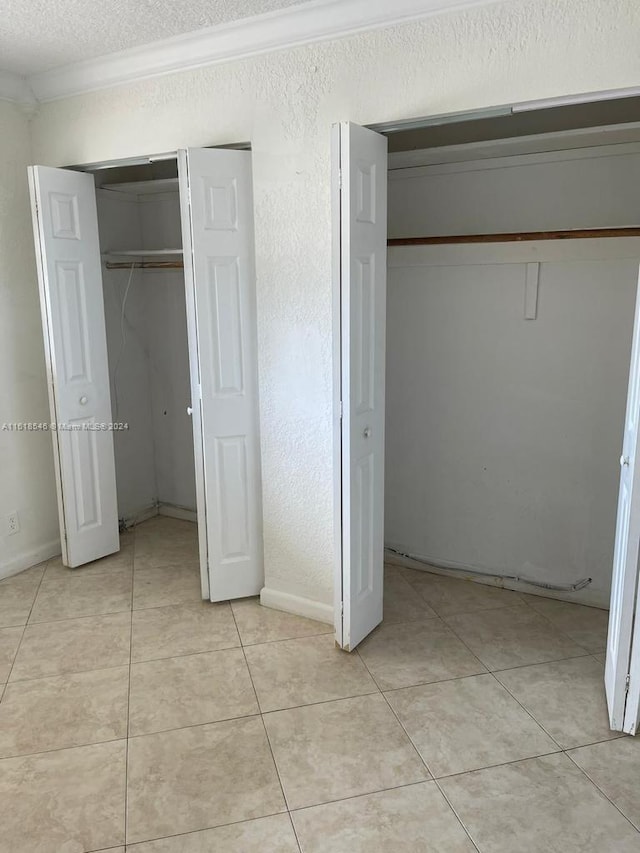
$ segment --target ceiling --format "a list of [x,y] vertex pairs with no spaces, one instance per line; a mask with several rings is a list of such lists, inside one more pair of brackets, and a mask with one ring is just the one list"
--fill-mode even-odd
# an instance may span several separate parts
[[0,70],[26,76],[75,62],[150,43],[156,40],[178,35],[297,5],[304,0],[68,0],[67,0],[3,0],[0,21]]

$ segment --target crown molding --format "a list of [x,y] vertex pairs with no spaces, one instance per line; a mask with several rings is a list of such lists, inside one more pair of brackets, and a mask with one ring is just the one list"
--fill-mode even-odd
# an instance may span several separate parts
[[8,72],[0,70],[0,100],[7,101],[18,104],[22,107],[28,109],[34,109],[37,103],[28,81],[27,78]]
[[28,83],[37,101],[45,102],[154,77],[249,57],[320,41],[328,40],[420,19],[450,11],[485,5],[506,0],[313,0],[288,8],[204,29],[88,60],[71,64],[30,76]]

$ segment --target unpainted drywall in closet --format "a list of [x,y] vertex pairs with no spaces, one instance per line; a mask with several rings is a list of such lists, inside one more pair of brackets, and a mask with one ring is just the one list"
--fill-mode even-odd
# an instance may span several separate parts
[[[593,583],[576,597],[578,600],[608,606],[614,540],[616,505],[640,240],[559,241],[513,244],[395,248],[390,251],[387,324],[386,544],[443,564],[523,576],[558,584],[592,576]],[[448,181],[390,176],[390,229],[397,234],[410,226],[398,223],[401,196],[410,200],[410,208],[426,217],[413,233],[512,231],[523,225],[517,211],[540,181],[546,189],[546,203],[529,213],[528,227],[539,230],[585,224],[633,224],[627,197],[622,193],[617,211],[611,209],[609,196],[602,201],[607,210],[606,218],[592,198],[579,221],[577,200],[584,189],[585,164],[591,162],[596,173],[619,168],[624,158],[614,158],[606,169],[601,159],[581,161],[580,171],[529,171],[526,187],[516,181],[512,193],[504,179],[513,169],[489,169],[483,176],[474,172],[473,187],[483,187],[483,196],[461,195],[460,181],[468,179],[465,170]],[[539,262],[537,319],[526,320],[524,316],[526,262]],[[575,218],[560,221],[556,217],[562,207]],[[448,212],[440,222],[438,208]]]

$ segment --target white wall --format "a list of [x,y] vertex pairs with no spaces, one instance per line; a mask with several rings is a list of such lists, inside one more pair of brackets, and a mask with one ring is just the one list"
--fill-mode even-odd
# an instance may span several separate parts
[[80,163],[189,146],[252,140],[255,201],[266,583],[268,587],[331,605],[333,563],[330,188],[330,123],[345,119],[363,123],[476,108],[562,94],[636,85],[640,76],[637,36],[640,8],[631,0],[592,0],[511,0],[343,39],[155,79],[43,105],[33,125],[35,159],[49,164]]
[[[145,271],[142,277],[147,309],[145,332],[149,355],[151,399],[158,501],[195,511],[195,472],[192,424],[186,410],[191,401],[184,279],[182,271]],[[178,192],[141,197],[140,210],[143,247],[148,248],[178,248],[182,246],[182,238]]]
[[[619,473],[640,241],[632,248],[621,241],[592,240],[522,245],[467,246],[464,253],[454,246],[391,250],[388,286],[385,540],[388,545],[445,566],[459,566],[562,584],[592,576],[593,584],[573,598],[607,607],[609,596]],[[524,320],[525,263],[535,259],[540,265],[537,320]]]
[[640,205],[637,189],[640,185],[640,144],[612,145],[607,156],[603,148],[585,148],[575,151],[525,155],[395,170],[390,172],[389,189],[389,237],[397,237],[594,228],[640,225]]
[[[5,423],[50,421],[46,388],[45,365],[26,170],[31,161],[29,127],[26,117],[13,105],[0,101],[0,476],[0,577],[6,576],[60,552],[51,437],[47,432],[10,432],[1,428]],[[18,510],[21,530],[10,537],[6,533],[6,515]]]
[[[565,584],[587,576],[594,582],[576,598],[607,606],[610,588],[620,456],[640,246],[636,242],[603,240],[499,245],[395,249],[389,275],[386,543],[443,565],[451,564]],[[440,235],[636,225],[640,208],[634,187],[640,184],[640,151],[636,145],[597,148],[394,170],[389,175],[389,232],[391,236]],[[539,317],[531,322],[523,319],[525,261],[540,261]]]
[[182,272],[144,272],[144,287],[147,303],[147,321],[146,330],[149,352],[153,429],[158,501],[195,511],[195,471],[192,424],[186,410],[191,403],[184,281]]

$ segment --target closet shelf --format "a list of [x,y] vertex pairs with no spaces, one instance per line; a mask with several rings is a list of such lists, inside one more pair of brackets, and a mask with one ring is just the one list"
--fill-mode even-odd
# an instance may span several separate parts
[[124,270],[133,268],[140,269],[183,269],[183,249],[168,249],[142,250],[115,250],[103,253],[106,269],[111,270]]
[[177,192],[179,188],[178,178],[168,178],[166,179],[161,179],[121,183],[107,184],[102,184],[101,189],[135,195],[141,195],[154,194],[166,192]]
[[166,248],[162,249],[150,249],[128,250],[111,250],[103,253],[104,258],[122,257],[141,258],[149,257],[151,258],[170,257],[174,256],[181,257],[183,254],[183,249],[179,248]]

